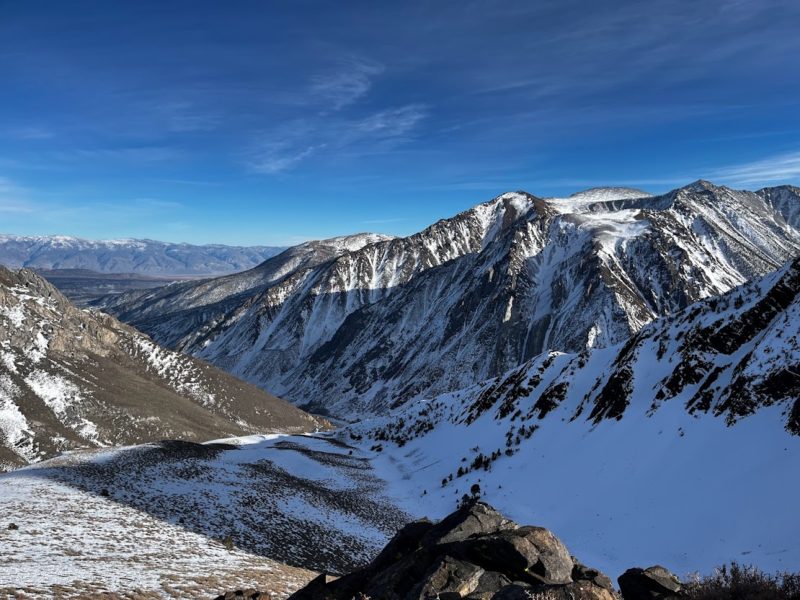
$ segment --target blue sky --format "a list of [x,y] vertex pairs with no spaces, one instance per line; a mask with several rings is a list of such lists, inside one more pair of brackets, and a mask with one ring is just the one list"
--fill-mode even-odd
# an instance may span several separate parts
[[200,243],[281,244],[368,230],[404,235],[507,190],[523,189],[541,196],[562,195],[595,185],[630,185],[659,193],[701,177],[747,189],[800,180],[800,2],[790,0],[518,1],[324,2],[84,1],[0,1],[0,233],[65,234],[94,238],[140,237]]

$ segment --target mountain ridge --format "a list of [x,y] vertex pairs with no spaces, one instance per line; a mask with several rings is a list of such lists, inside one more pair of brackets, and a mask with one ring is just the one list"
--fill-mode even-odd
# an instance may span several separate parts
[[23,236],[0,233],[0,264],[13,268],[61,269],[76,268],[108,273],[132,273],[148,275],[173,276],[203,275],[210,276],[245,270],[256,266],[268,258],[283,251],[286,247],[258,246],[230,246],[219,244],[198,245],[185,243],[174,243],[148,239],[131,238],[110,240],[93,240],[69,236]]
[[[548,349],[570,352],[618,343],[660,315],[669,314],[703,298],[718,294],[774,269],[800,252],[799,224],[786,209],[794,195],[777,203],[774,188],[756,192],[738,191],[700,181],[658,196],[640,196],[640,190],[594,190],[587,200],[544,199],[521,192],[503,194],[405,238],[384,239],[280,271],[280,277],[271,277],[266,263],[257,270],[196,284],[121,296],[98,304],[166,345],[203,358],[255,384],[278,393],[300,405],[342,416],[379,412],[422,392],[432,394],[462,387],[499,374]],[[200,306],[191,297],[203,298]]]

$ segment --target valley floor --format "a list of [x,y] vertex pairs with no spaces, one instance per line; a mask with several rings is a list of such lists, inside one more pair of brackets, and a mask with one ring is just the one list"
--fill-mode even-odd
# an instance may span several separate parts
[[381,500],[381,484],[364,460],[334,440],[273,435],[230,440],[230,444],[163,443],[110,451],[71,455],[0,476],[0,593],[19,598],[90,597],[92,593],[115,592],[122,598],[212,597],[225,590],[253,587],[272,592],[275,598],[283,598],[312,578],[315,573],[297,565],[342,572],[368,560],[409,516]]

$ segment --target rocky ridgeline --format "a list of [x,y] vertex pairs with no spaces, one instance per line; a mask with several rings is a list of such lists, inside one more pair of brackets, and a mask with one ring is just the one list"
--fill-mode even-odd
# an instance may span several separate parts
[[[552,532],[540,527],[519,525],[504,517],[489,505],[481,502],[469,502],[437,524],[424,520],[410,523],[401,529],[375,559],[365,568],[339,578],[332,578],[322,573],[288,600],[527,600],[618,600],[620,596],[607,576],[597,570],[581,564]],[[667,600],[680,598],[681,587],[677,578],[662,567],[655,566],[647,569],[629,569],[618,580],[624,600]],[[269,598],[269,594],[252,590],[222,594],[217,600]]]

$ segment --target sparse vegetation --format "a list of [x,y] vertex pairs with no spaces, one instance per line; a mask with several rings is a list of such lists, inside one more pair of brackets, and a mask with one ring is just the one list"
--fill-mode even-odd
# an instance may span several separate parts
[[233,536],[229,534],[224,538],[222,542],[225,547],[228,551],[233,551],[235,546]]
[[800,600],[800,573],[781,573],[774,575],[763,572],[754,566],[743,566],[733,562],[717,569],[713,575],[695,579],[684,583],[684,592],[686,600]]

